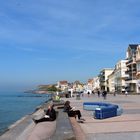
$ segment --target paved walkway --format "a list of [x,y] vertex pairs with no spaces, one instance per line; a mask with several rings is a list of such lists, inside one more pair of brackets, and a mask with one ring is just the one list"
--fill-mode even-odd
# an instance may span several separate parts
[[[89,97],[88,98],[86,94],[84,97],[81,97],[81,100],[76,100],[76,98],[67,98],[63,100],[70,100],[71,102],[71,106],[75,106],[78,109],[80,109],[84,119],[86,119],[86,122],[84,123],[79,123],[80,126],[82,130],[86,137],[86,140],[127,140],[139,140],[140,138],[140,96],[136,95],[130,96],[129,94],[127,97],[124,95],[118,95],[114,96],[112,95],[108,95],[106,100],[104,100],[101,96],[99,99],[97,95],[92,95]],[[83,102],[85,102],[86,101],[98,101],[112,103],[117,104],[123,108],[124,112],[121,116],[100,120],[94,119],[93,117],[93,113],[94,112],[90,111],[83,110]]]

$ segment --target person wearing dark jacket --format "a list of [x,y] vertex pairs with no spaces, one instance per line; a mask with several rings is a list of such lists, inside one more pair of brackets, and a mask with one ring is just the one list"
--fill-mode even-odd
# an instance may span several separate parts
[[83,120],[84,122],[84,119],[81,119],[81,115],[82,117],[80,110],[75,110],[73,109],[75,108],[70,106],[70,101],[66,101],[64,105],[64,112],[67,112],[69,117],[76,117],[74,118],[78,117],[78,120]]
[[44,117],[40,119],[36,120],[34,119],[32,120],[36,123],[38,123],[46,121],[54,121],[56,118],[56,112],[54,108],[53,109],[54,105],[49,105]]
[[103,98],[106,99],[107,97],[107,91],[105,89],[102,93]]

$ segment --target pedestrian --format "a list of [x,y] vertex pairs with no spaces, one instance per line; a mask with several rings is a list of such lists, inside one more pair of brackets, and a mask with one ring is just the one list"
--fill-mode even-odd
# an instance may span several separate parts
[[107,95],[107,91],[105,89],[102,94],[103,98],[106,99]]
[[89,98],[89,96],[90,92],[88,91],[87,93]]
[[126,97],[128,94],[127,89],[125,92]]
[[97,91],[98,97],[100,97],[100,91],[99,90]]
[[115,92],[114,90],[113,95],[116,96],[116,91]]

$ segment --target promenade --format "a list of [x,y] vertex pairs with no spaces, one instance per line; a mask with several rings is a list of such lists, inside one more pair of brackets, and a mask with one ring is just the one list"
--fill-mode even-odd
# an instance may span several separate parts
[[[101,96],[100,98],[96,95],[98,94],[92,95],[91,94],[89,98],[85,93],[84,97],[81,97],[81,100],[77,100],[74,98],[68,98],[63,100],[70,100],[71,104],[71,106],[75,106],[78,109],[80,109],[83,117],[86,121],[83,123],[79,123],[81,130],[84,134],[86,138],[86,140],[139,140],[140,138],[140,96],[136,95],[128,95],[127,97],[124,95],[118,95],[114,96],[109,94],[107,97],[107,99],[105,101]],[[120,116],[110,118],[106,119],[98,120],[93,118],[93,113],[94,112],[90,111],[83,110],[83,102],[95,102],[93,101],[97,102],[96,101],[112,103],[116,104],[122,107],[123,109],[123,114]]]
[[[97,94],[88,96],[86,94],[79,100],[77,100],[76,97],[70,98],[63,98],[61,99],[65,101],[68,100],[71,102],[71,106],[76,108],[77,109],[81,110],[82,116],[86,121],[83,123],[78,123],[75,119],[74,117],[70,118],[70,123],[72,124],[68,124],[69,120],[68,121],[65,113],[65,115],[61,114],[57,114],[59,115],[56,121],[52,122],[45,122],[35,125],[33,121],[32,120],[32,115],[27,116],[19,121],[8,131],[4,134],[5,135],[0,136],[0,140],[62,140],[66,139],[63,137],[68,135],[66,134],[74,134],[76,139],[77,140],[139,140],[140,138],[140,96],[136,95],[127,95],[129,96],[122,95],[118,95],[114,96],[109,94],[106,100],[105,101],[102,97],[98,97]],[[123,108],[123,114],[120,116],[99,120],[93,118],[93,111],[89,111],[83,110],[83,102],[104,102],[117,104]],[[43,112],[41,110],[36,111],[33,115],[37,115]],[[71,129],[69,125],[72,125],[72,129]],[[55,131],[56,132],[57,130],[58,134],[56,135]],[[51,137],[55,135],[56,137]],[[65,116],[65,118],[62,117]],[[70,131],[73,130],[73,132]],[[60,138],[57,137],[60,136]]]

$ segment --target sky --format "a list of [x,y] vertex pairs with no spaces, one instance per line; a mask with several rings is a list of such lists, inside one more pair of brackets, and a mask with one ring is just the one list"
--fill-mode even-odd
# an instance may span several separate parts
[[69,0],[0,0],[0,87],[15,86],[32,86],[43,84],[52,84],[58,82],[56,81],[65,80],[71,82],[78,80],[82,82],[86,82],[90,78],[97,76],[103,68],[113,68],[118,61],[125,58],[127,49],[129,44],[139,44],[140,30],[140,12],[139,8],[140,2],[139,0]]

